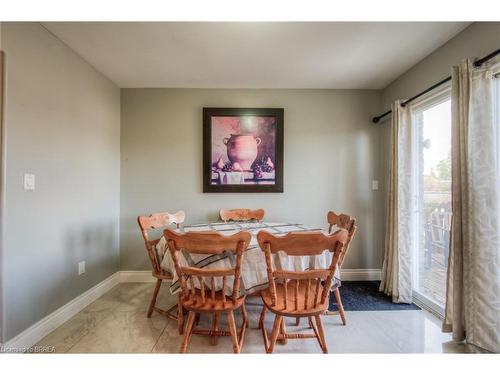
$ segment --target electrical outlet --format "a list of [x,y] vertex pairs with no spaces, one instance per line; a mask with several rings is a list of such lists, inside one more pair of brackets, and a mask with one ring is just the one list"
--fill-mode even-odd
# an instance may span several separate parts
[[379,181],[377,180],[372,180],[372,190],[374,190],[374,191],[379,189]]
[[85,273],[85,261],[83,261],[78,263],[78,275],[81,275]]

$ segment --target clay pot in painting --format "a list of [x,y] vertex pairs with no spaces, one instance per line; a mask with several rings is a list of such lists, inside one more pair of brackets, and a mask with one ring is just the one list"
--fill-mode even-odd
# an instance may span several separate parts
[[250,170],[252,165],[256,158],[258,153],[258,146],[261,142],[261,138],[257,138],[252,135],[232,134],[231,133],[231,137],[223,139],[223,143],[227,146],[227,154],[229,159],[233,164],[238,163],[243,170]]

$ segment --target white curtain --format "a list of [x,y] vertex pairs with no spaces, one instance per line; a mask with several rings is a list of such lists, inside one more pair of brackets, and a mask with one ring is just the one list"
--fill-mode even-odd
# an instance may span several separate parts
[[412,303],[412,249],[415,239],[414,223],[416,202],[414,176],[412,172],[413,160],[415,156],[413,135],[411,123],[412,117],[410,107],[401,107],[401,101],[397,100],[392,107],[391,142],[391,160],[389,184],[389,203],[386,236],[385,252],[380,290],[392,297],[394,303]]
[[453,216],[451,234],[445,315],[443,330],[452,332],[455,340],[466,339],[467,343],[492,352],[500,352],[500,179],[497,155],[499,146],[497,134],[500,124],[496,123],[495,114],[493,73],[494,69],[492,65],[479,69],[475,68],[471,60],[467,60],[452,69],[452,192]]

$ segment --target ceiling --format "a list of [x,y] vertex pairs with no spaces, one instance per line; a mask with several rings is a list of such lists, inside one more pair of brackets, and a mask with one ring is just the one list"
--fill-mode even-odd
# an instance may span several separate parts
[[219,88],[326,88],[349,89],[382,89],[399,76],[469,25],[465,22],[317,22],[272,22],[254,23],[194,22],[47,22],[44,26],[120,87]]

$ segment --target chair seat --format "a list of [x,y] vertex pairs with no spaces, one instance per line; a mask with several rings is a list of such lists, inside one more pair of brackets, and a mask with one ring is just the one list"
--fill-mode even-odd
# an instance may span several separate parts
[[285,289],[283,284],[276,284],[276,305],[272,304],[271,292],[268,288],[261,292],[261,295],[263,302],[269,310],[276,314],[292,317],[299,317],[316,315],[325,311],[328,309],[329,302],[329,298],[328,296],[323,304],[320,303],[321,295],[323,291],[323,287],[320,283],[317,299],[318,303],[314,308],[314,298],[316,290],[317,281],[312,281],[309,289],[307,306],[305,305],[307,284],[301,281],[298,292],[298,309],[296,309],[295,286],[293,283],[289,283],[287,288],[286,309],[285,306],[284,299]]
[[201,291],[199,289],[195,289],[195,293],[194,295],[190,293],[189,295],[183,297],[182,302],[182,306],[186,309],[191,311],[200,312],[221,312],[232,311],[242,306],[245,300],[245,296],[240,297],[233,303],[231,296],[226,296],[225,302],[223,302],[222,297],[222,293],[223,292],[219,291],[215,293],[214,299],[212,299],[210,291],[206,291],[205,295],[205,299],[204,303],[201,295]]

